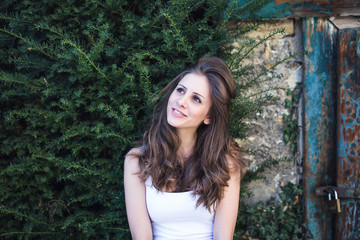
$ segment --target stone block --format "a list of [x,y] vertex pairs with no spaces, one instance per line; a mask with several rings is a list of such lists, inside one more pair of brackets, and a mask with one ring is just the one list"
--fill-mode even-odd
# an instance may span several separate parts
[[284,28],[285,34],[278,34],[271,38],[269,39],[279,39],[290,36],[293,36],[295,33],[294,23],[292,19],[282,19],[278,20],[269,20],[268,22],[259,25],[256,31],[253,31],[246,34],[249,38],[258,39],[264,38],[276,29]]

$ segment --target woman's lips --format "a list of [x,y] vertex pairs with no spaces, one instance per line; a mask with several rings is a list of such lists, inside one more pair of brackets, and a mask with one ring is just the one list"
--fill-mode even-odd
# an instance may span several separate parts
[[187,117],[185,114],[178,110],[174,108],[172,108],[172,112],[174,116],[179,117]]

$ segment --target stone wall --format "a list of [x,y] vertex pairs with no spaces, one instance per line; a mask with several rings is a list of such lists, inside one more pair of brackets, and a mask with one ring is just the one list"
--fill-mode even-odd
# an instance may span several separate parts
[[[250,203],[269,200],[272,196],[276,198],[281,189],[279,188],[289,182],[295,183],[299,180],[298,167],[294,155],[290,150],[290,146],[285,143],[283,139],[283,113],[288,113],[284,105],[285,99],[290,97],[286,95],[286,89],[294,89],[297,84],[302,81],[302,66],[301,57],[294,57],[276,67],[274,71],[268,72],[269,76],[278,74],[281,78],[276,78],[257,87],[251,91],[257,92],[272,86],[277,86],[285,89],[271,91],[271,94],[279,99],[275,102],[269,103],[264,106],[262,114],[258,114],[258,118],[247,122],[250,128],[247,140],[239,142],[243,149],[249,150],[255,154],[243,154],[249,164],[249,170],[252,171],[257,169],[259,165],[267,161],[281,160],[279,164],[264,171],[264,179],[251,182],[248,187],[253,194],[251,198],[244,200]],[[275,29],[281,28],[285,29],[286,35],[278,34],[256,48],[251,58],[246,60],[245,64],[252,64],[255,68],[255,72],[260,72],[287,57],[296,53],[303,52],[300,45],[301,39],[301,30],[299,24],[295,20],[289,19],[283,19],[269,22],[260,26],[258,30],[249,34],[249,37],[260,39],[267,35]]]

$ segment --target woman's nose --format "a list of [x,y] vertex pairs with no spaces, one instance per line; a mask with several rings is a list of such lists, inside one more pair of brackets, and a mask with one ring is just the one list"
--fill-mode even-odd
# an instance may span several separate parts
[[180,97],[179,98],[177,102],[180,107],[187,108],[188,102],[188,97],[186,94]]

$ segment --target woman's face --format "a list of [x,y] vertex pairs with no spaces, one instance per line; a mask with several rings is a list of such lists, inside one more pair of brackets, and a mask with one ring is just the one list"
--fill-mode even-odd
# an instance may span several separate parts
[[199,127],[201,123],[209,124],[210,122],[208,115],[209,110],[211,105],[210,92],[210,87],[206,76],[196,73],[190,73],[184,76],[172,93],[169,98],[167,106],[167,120],[170,125],[178,129],[192,129],[195,131]]

